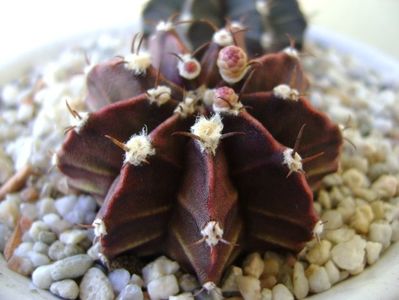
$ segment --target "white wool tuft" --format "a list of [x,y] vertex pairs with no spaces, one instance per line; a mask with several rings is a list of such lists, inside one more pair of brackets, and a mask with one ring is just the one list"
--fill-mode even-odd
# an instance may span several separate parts
[[216,289],[217,289],[217,287],[215,283],[210,281],[207,282],[203,284],[203,288],[207,291],[212,291]]
[[299,54],[298,50],[290,46],[285,48],[281,51],[292,57],[299,59]]
[[[199,62],[189,54],[178,55],[182,59],[178,61],[177,67],[179,72],[180,76],[186,79],[191,80],[199,76],[199,75],[201,71],[201,66]],[[194,63],[196,67],[196,71],[191,73],[187,71],[185,67],[186,63]]]
[[107,233],[106,227],[105,224],[102,219],[98,218],[97,218],[93,221],[92,225],[94,229],[94,234],[96,237],[100,237],[106,235]]
[[126,63],[125,66],[128,69],[134,71],[135,75],[145,74],[147,69],[151,64],[151,57],[149,53],[145,52],[140,52],[139,54],[133,53],[126,55],[124,59]]
[[188,116],[193,114],[196,110],[197,101],[194,97],[186,96],[184,100],[185,101],[180,102],[179,104],[174,111],[176,113],[180,114],[180,116],[184,118]]
[[227,29],[223,28],[214,33],[213,38],[213,42],[214,42],[219,45],[224,47],[226,46],[233,45],[234,41],[232,36],[230,32]]
[[215,221],[209,221],[201,231],[201,235],[205,238],[206,243],[211,247],[213,247],[217,245],[222,238],[224,232],[219,223]]
[[288,170],[295,172],[302,171],[302,160],[301,156],[296,152],[293,156],[293,149],[289,148],[288,148],[284,150],[283,154],[284,158],[283,159],[283,164],[288,165],[286,166],[290,169]]
[[298,101],[300,96],[298,91],[297,90],[292,88],[286,84],[281,84],[273,88],[273,94],[277,97],[286,100]]
[[250,68],[249,66],[245,68],[244,68],[242,72],[237,75],[238,74],[234,74],[234,76],[230,76],[230,74],[226,72],[222,72],[219,68],[219,72],[222,78],[225,82],[230,84],[234,84],[242,80],[243,78],[247,73]]
[[135,166],[138,166],[145,162],[147,157],[155,154],[155,150],[152,146],[151,142],[147,134],[145,129],[138,135],[134,135],[129,139],[125,145],[128,149],[125,153],[125,158],[124,163],[129,163]]
[[171,90],[169,87],[161,85],[151,89],[147,90],[147,94],[151,103],[157,103],[159,107],[160,106],[165,103],[169,101],[171,98]]
[[202,151],[211,152],[214,156],[221,137],[221,133],[223,129],[223,124],[221,118],[219,114],[215,114],[211,119],[207,119],[203,116],[197,119],[195,123],[191,128],[191,133],[198,136],[200,139],[199,143]]
[[157,24],[156,29],[156,31],[166,31],[166,32],[171,30],[174,29],[174,26],[172,22],[167,21],[165,22],[166,21],[161,21]]
[[84,127],[87,122],[89,118],[89,113],[87,112],[79,112],[79,117],[77,117],[71,116],[71,126],[73,126],[76,133],[79,133],[82,128]]

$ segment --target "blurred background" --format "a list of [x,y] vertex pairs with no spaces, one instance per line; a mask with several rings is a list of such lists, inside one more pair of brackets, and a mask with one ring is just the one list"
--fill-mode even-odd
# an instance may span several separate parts
[[[88,32],[98,29],[113,27],[124,26],[131,24],[138,19],[141,8],[145,0],[114,0],[110,1],[100,0],[76,0],[62,1],[40,0],[31,1],[27,0],[15,0],[11,1],[1,1],[0,34],[1,39],[0,50],[0,64],[29,50],[51,42],[58,41],[80,33]],[[395,57],[399,60],[399,0],[299,0],[300,4],[308,19],[311,24],[326,28],[377,48],[389,55]]]

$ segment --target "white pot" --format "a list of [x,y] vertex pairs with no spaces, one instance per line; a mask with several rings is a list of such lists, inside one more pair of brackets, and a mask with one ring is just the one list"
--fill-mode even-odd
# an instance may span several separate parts
[[[326,292],[306,298],[313,300],[341,300],[345,299],[356,300],[395,300],[399,299],[399,242],[390,247],[376,264],[368,268],[359,275],[344,281],[336,285]],[[366,65],[374,69],[379,72],[386,82],[399,82],[399,62],[392,59],[372,48],[319,28],[311,28],[308,33],[308,39],[322,44],[328,47],[336,48],[340,52],[357,56]],[[7,269],[6,264],[0,254],[0,300],[29,300],[58,299],[47,292],[35,289],[31,284],[30,280]],[[52,44],[40,49],[33,50],[21,58],[17,58],[7,62],[9,63],[0,65],[0,84],[7,82],[17,75],[22,73],[24,69],[30,65],[38,64],[55,56],[57,52],[65,45],[70,45],[71,41],[79,41],[79,38],[73,38],[61,44]]]

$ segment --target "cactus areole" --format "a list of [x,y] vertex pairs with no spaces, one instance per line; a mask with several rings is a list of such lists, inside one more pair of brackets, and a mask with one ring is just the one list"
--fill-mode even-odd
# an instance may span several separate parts
[[88,93],[86,101],[89,112],[85,114],[70,109],[77,121],[76,125],[69,130],[62,148],[58,153],[58,167],[68,178],[70,187],[95,195],[101,204],[101,208],[93,225],[103,258],[111,260],[126,251],[141,256],[165,254],[179,262],[186,270],[195,272],[202,284],[219,283],[224,270],[239,254],[251,251],[282,250],[298,253],[310,239],[315,237],[318,219],[313,207],[313,190],[325,175],[337,169],[342,140],[340,129],[322,113],[314,109],[304,96],[308,83],[300,64],[299,57],[291,55],[286,51],[251,58],[245,51],[245,45],[237,43],[234,31],[228,28],[224,32],[231,35],[228,44],[218,42],[217,36],[198,51],[190,51],[183,43],[172,24],[164,23],[144,43],[136,37],[130,55],[113,59],[95,66],[87,76]]

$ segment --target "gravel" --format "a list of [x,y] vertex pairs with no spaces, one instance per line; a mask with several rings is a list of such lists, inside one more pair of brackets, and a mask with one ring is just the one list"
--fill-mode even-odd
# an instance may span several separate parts
[[[104,35],[95,42],[88,40],[83,48],[66,50],[58,59],[32,69],[28,75],[13,81],[1,87],[0,105],[2,110],[0,117],[0,184],[4,185],[22,170],[34,169],[23,180],[23,190],[9,189],[0,203],[0,248],[2,252],[22,215],[33,223],[22,231],[22,239],[8,262],[10,268],[26,276],[32,275],[32,284],[65,299],[109,299],[130,300],[154,299],[189,300],[201,292],[201,286],[193,275],[184,273],[177,263],[165,257],[159,257],[145,266],[140,274],[131,274],[125,269],[110,270],[108,275],[98,268],[91,267],[98,258],[98,244],[93,244],[93,230],[80,224],[92,224],[99,206],[94,198],[87,195],[73,195],[66,184],[65,178],[53,167],[50,153],[58,150],[64,138],[63,129],[69,125],[70,117],[65,107],[65,99],[78,110],[84,110],[85,75],[89,69],[82,54],[85,50],[93,64],[119,53],[126,53],[130,45],[122,43],[119,36]],[[324,111],[335,121],[347,128],[342,132],[347,141],[344,145],[340,171],[324,178],[321,187],[315,193],[315,208],[325,223],[317,238],[309,242],[297,258],[272,252],[248,254],[241,265],[229,268],[220,285],[224,294],[241,292],[241,296],[230,299],[302,299],[314,293],[319,293],[376,263],[393,242],[399,241],[399,104],[399,83],[395,86],[386,83],[374,72],[352,57],[341,55],[332,49],[324,49],[316,45],[309,45],[307,51],[315,54],[302,60],[312,82],[309,97],[314,106]],[[222,299],[217,289],[196,297]]]

